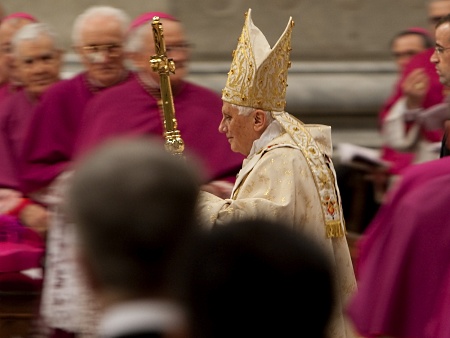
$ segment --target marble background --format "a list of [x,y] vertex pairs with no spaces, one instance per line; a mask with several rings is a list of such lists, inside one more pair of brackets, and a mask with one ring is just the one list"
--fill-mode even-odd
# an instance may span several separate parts
[[50,24],[58,31],[67,50],[65,69],[65,76],[71,76],[80,69],[77,59],[71,52],[70,34],[74,18],[85,9],[93,5],[111,5],[124,9],[132,18],[143,12],[155,10],[168,12],[180,18],[185,24],[189,39],[194,45],[190,79],[220,92],[224,85],[231,60],[231,52],[235,47],[243,25],[245,12],[251,7],[254,24],[263,31],[271,45],[275,43],[287,24],[290,15],[295,21],[292,44],[292,67],[288,76],[287,110],[307,122],[325,123],[333,126],[334,140],[372,146],[378,146],[380,141],[377,132],[377,115],[379,108],[390,92],[395,80],[395,68],[388,51],[389,41],[395,32],[411,26],[427,27],[426,14],[426,0],[206,0],[111,0],[107,1],[77,0],[1,0],[7,12],[25,11]]

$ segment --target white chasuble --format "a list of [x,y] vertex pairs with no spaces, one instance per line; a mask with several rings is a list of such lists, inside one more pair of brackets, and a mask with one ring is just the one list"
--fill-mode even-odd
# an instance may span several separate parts
[[[328,333],[329,338],[351,337],[355,336],[344,315],[344,311],[347,301],[356,289],[356,282],[348,246],[345,236],[333,237],[327,236],[327,224],[324,214],[324,190],[335,185],[334,172],[331,161],[327,163],[334,178],[326,182],[322,179],[324,188],[321,189],[305,154],[287,132],[280,135],[272,139],[258,151],[244,160],[243,167],[239,173],[230,199],[221,199],[206,192],[201,192],[199,202],[199,210],[201,219],[208,227],[221,226],[232,220],[262,218],[285,221],[297,231],[305,233],[315,239],[330,257],[332,262],[336,281],[337,297],[336,311],[333,316]],[[325,149],[332,149],[329,134],[318,132],[317,126],[311,126],[312,132],[308,131],[308,125],[304,125],[299,133],[307,133],[310,138],[313,134],[316,142],[321,142],[318,147],[321,153]],[[338,211],[341,215],[340,199],[338,196]],[[339,193],[336,185],[335,190]]]

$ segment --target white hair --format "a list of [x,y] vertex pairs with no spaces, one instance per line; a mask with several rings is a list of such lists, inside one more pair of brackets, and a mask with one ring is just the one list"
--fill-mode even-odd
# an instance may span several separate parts
[[82,44],[81,37],[81,32],[86,23],[90,19],[98,16],[105,17],[111,17],[115,19],[120,23],[123,36],[125,36],[127,31],[130,20],[129,16],[122,10],[114,7],[108,6],[95,6],[87,9],[75,19],[72,32],[72,41],[75,46],[78,46]]
[[[238,114],[241,115],[247,116],[249,115],[254,111],[258,109],[256,108],[251,107],[236,105],[236,104],[232,104],[230,105],[238,110]],[[262,110],[265,114],[266,115],[267,125],[269,125],[274,119],[272,116],[271,111]]]
[[50,38],[52,42],[55,49],[60,49],[60,43],[57,35],[53,29],[47,24],[43,23],[32,23],[24,26],[16,32],[11,41],[12,51],[16,57],[17,55],[17,49],[21,42],[25,41],[34,40],[42,36]]
[[144,46],[144,38],[147,34],[152,32],[152,28],[150,24],[148,25],[143,25],[138,27],[134,29],[128,33],[127,40],[125,44],[125,50],[128,52],[141,52]]

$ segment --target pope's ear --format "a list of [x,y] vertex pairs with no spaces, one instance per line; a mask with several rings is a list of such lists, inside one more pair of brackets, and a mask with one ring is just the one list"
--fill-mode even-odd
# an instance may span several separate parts
[[267,117],[264,111],[257,109],[254,113],[254,127],[255,131],[259,131],[263,130],[266,126],[266,123]]

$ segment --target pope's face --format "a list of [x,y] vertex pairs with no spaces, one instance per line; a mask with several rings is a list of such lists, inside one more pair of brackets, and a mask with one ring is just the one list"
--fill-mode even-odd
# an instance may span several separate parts
[[41,36],[33,40],[24,40],[18,45],[14,54],[15,68],[19,79],[23,84],[28,92],[34,96],[38,97],[52,84],[58,80],[61,64],[61,52],[55,49],[52,40],[46,36]]
[[116,20],[110,17],[97,17],[89,20],[82,29],[80,33],[81,41],[82,46],[76,46],[76,50],[79,52],[90,79],[104,86],[110,86],[115,84],[122,79],[125,70],[123,45],[124,39],[124,35],[120,23]]
[[238,109],[232,106],[228,103],[224,101],[222,109],[222,119],[219,126],[219,132],[224,133],[229,141],[232,151],[240,153],[246,156],[248,156],[252,147],[253,143],[259,136],[255,131],[253,122],[254,120],[254,112],[248,115],[240,115]]
[[444,23],[437,28],[436,33],[436,49],[431,58],[430,61],[435,64],[436,70],[439,77],[441,83],[447,86],[450,86],[450,23]]

